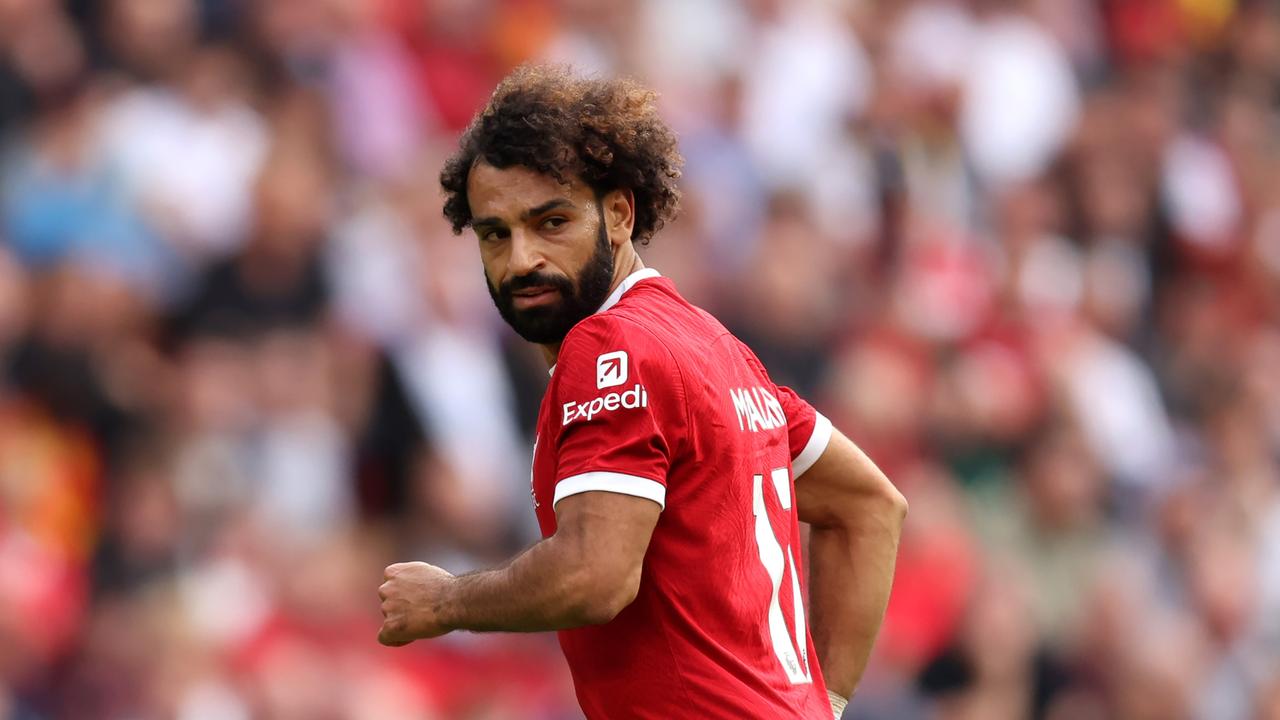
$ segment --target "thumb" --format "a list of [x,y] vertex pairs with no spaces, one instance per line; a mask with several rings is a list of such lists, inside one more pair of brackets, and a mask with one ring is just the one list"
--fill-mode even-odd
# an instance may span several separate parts
[[385,621],[384,621],[378,635],[378,642],[384,646],[393,647],[401,647],[411,643],[413,639],[406,639],[401,637],[390,629]]

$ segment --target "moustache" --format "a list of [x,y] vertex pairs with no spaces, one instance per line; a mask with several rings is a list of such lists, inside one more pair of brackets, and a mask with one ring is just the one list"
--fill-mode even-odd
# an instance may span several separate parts
[[563,296],[570,298],[573,294],[573,284],[567,276],[536,272],[512,278],[504,282],[499,289],[502,296],[509,299],[514,292],[530,288],[541,287],[549,287],[560,291]]

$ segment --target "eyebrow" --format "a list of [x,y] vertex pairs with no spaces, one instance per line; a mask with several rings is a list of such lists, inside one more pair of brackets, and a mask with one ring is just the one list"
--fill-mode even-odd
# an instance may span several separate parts
[[[577,207],[570,201],[563,198],[556,198],[526,210],[519,216],[522,221],[555,209]],[[471,225],[473,229],[494,226],[502,226],[506,223],[500,218],[491,216],[472,220]]]

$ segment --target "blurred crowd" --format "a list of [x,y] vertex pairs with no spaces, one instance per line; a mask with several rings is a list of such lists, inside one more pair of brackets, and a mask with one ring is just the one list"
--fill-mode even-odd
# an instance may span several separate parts
[[643,257],[752,345],[779,382],[795,386],[879,462],[911,500],[892,601],[872,667],[846,717],[960,720],[1275,720],[1280,705],[1280,8],[1265,0],[0,0],[0,716],[20,720],[389,720],[413,718],[551,720],[580,717],[553,637],[460,635],[392,651],[376,645],[378,585],[387,562],[419,558],[459,572],[496,563],[536,538],[527,487],[532,425],[547,375],[539,357],[502,325],[485,292],[473,238],[452,236],[441,216],[436,174],[461,130],[504,72],[526,60],[567,61],[588,72],[631,74],[655,88],[686,155],[683,215],[642,250]]

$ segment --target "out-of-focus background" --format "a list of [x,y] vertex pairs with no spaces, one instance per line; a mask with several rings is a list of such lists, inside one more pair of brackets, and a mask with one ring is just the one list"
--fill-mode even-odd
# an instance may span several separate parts
[[1265,0],[0,0],[0,718],[238,720],[555,719],[580,717],[553,637],[459,635],[394,651],[376,645],[377,589],[385,563],[418,558],[458,571],[496,563],[535,539],[527,485],[531,427],[546,377],[540,359],[503,327],[485,292],[473,238],[452,236],[441,217],[436,177],[459,132],[504,72],[525,59],[567,60],[586,70],[634,75],[656,88],[686,156],[684,213],[642,252],[692,300],[712,310],[756,350],[777,380],[797,387],[882,465],[911,500],[893,597],[874,662],[848,717],[1092,720],[1266,720],[1280,713],[1280,14]]

